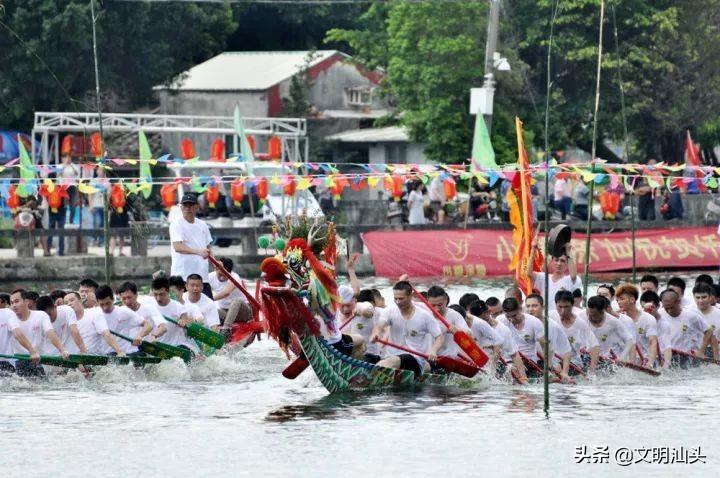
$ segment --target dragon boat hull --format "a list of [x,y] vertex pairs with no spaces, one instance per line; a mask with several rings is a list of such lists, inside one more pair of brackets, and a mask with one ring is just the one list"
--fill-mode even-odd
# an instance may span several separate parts
[[331,393],[335,393],[347,391],[366,391],[393,388],[399,389],[406,388],[412,388],[425,385],[446,385],[450,379],[449,375],[427,374],[417,377],[412,371],[392,369],[375,365],[346,356],[338,351],[321,338],[313,335],[306,335],[300,338],[300,345],[310,365],[318,378],[326,389]]

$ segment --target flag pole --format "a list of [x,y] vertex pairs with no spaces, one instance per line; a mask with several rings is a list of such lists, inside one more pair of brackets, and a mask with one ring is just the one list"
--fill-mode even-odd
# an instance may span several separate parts
[[585,264],[583,286],[583,300],[586,305],[587,302],[587,292],[589,275],[590,257],[590,238],[592,223],[592,209],[594,201],[594,176],[597,141],[597,124],[600,99],[600,85],[602,61],[602,45],[605,9],[605,1],[601,0],[600,10],[599,34],[597,63],[596,86],[593,122],[592,145],[591,152],[591,179],[589,191],[589,199],[588,216],[586,229],[585,252]]

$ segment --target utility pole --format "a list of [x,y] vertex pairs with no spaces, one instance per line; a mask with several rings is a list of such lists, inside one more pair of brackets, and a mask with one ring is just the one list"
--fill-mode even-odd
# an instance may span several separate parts
[[[488,30],[486,44],[485,60],[484,79],[483,88],[487,93],[491,106],[493,101],[495,80],[494,82],[494,58],[497,47],[499,26],[500,6],[500,0],[490,0],[490,9],[488,19]],[[488,132],[491,133],[492,121],[492,106],[489,114],[485,114],[484,117]]]

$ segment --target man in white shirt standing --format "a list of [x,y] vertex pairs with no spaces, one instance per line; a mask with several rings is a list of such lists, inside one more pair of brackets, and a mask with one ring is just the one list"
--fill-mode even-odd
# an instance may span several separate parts
[[[566,290],[572,292],[576,289],[582,289],[582,282],[577,273],[577,266],[574,250],[569,243],[566,250],[568,255],[560,257],[553,257],[550,266],[551,271],[548,283],[549,285],[549,292],[547,296],[549,298],[548,307],[549,312],[555,310],[555,304],[554,300],[556,293],[560,290]],[[535,272],[533,269],[533,261],[529,260],[527,266],[527,273],[533,280],[533,289],[537,290],[540,296],[545,297],[545,272]],[[536,237],[533,243],[533,251],[539,251],[538,241]]]
[[199,274],[203,283],[203,293],[212,299],[212,292],[209,282],[209,268],[207,259],[211,253],[209,246],[213,241],[207,224],[196,217],[198,206],[197,195],[190,193],[182,195],[181,206],[182,215],[171,222],[169,228],[171,247],[171,275],[181,276],[185,281],[190,274]]
[[[63,346],[59,338],[53,328],[49,317],[45,312],[37,311],[32,311],[28,308],[27,299],[27,292],[23,289],[16,289],[11,294],[10,302],[12,311],[16,314],[19,322],[19,326],[22,332],[36,351],[42,351],[45,347],[45,339],[47,338],[60,353],[65,360],[70,356]],[[18,375],[25,376],[45,376],[42,366],[28,361],[17,361],[16,368]],[[13,344],[15,353],[22,353],[28,348],[20,342],[16,340]]]
[[210,298],[203,294],[203,281],[200,275],[195,273],[187,275],[186,286],[186,290],[182,297],[182,303],[187,304],[193,304],[199,308],[204,319],[204,325],[216,331],[220,325],[220,321],[216,303]]

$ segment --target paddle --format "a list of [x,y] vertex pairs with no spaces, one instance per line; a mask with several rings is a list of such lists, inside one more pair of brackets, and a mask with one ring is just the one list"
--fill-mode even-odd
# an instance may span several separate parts
[[661,373],[648,367],[647,367],[618,359],[614,351],[610,350],[611,356],[610,360],[617,365],[621,367],[630,369],[638,371],[653,376],[660,376]]
[[[187,349],[159,342],[150,342],[143,340],[139,347],[140,350],[148,354],[165,359],[170,359],[174,357],[179,357],[188,364],[191,361],[192,357],[191,351]],[[133,339],[114,331],[109,331],[114,335],[132,343]]]
[[[43,365],[47,365],[60,367],[67,368],[76,368],[80,363],[70,360],[66,360],[61,356],[55,356],[41,355],[39,358],[39,363]],[[0,354],[1,358],[15,359],[16,360],[30,361],[32,360],[29,354],[18,354],[12,355]]]
[[675,354],[692,358],[703,362],[717,364],[715,365],[720,365],[720,361],[712,358],[701,356],[696,355],[692,353],[685,352],[678,349],[672,349],[672,353]]
[[[475,363],[479,367],[483,367],[489,359],[488,356],[467,333],[461,330],[456,330],[453,335],[454,341]],[[442,314],[441,314],[413,287],[412,289],[414,294],[424,303],[437,319],[449,330],[451,326],[447,321]]]
[[72,355],[68,358],[72,361],[85,365],[89,365],[93,366],[98,365],[107,365],[111,363],[123,364],[127,364],[131,362],[137,364],[158,363],[162,360],[160,357],[136,356],[130,356],[120,357],[116,356],[96,355],[89,354],[81,355]]
[[[474,377],[478,373],[480,369],[474,365],[469,364],[463,361],[447,356],[437,356],[436,361],[437,365],[447,370],[464,376],[470,378]],[[429,361],[429,355],[408,348],[379,338],[375,340],[380,343],[409,353],[423,358]]]
[[[576,374],[581,375],[584,377],[587,377],[587,375],[583,369],[577,365],[570,361],[569,365],[571,370],[573,370]],[[562,360],[562,358],[558,353],[554,353],[555,357],[560,360]]]
[[[187,336],[197,340],[202,343],[214,348],[219,349],[223,347],[226,341],[224,336],[198,323],[193,322],[183,327],[186,331]],[[166,316],[162,316],[168,321],[178,326],[180,326],[177,320],[175,320]]]
[[[552,371],[554,375],[555,374],[557,379],[561,382],[565,382],[560,372],[552,366],[552,363],[549,363],[548,366],[550,371]],[[543,355],[539,352],[535,353],[539,359],[545,360],[544,359]],[[574,380],[570,379],[566,381],[569,384],[575,385],[576,383]],[[562,357],[557,354],[554,355],[557,355],[561,362],[562,364]],[[524,355],[521,354],[521,357],[525,358]]]
[[[299,356],[289,365],[281,372],[283,376],[288,379],[294,379],[302,373],[309,365],[309,363],[303,354]],[[339,331],[341,330],[353,320],[354,316],[341,324]]]

